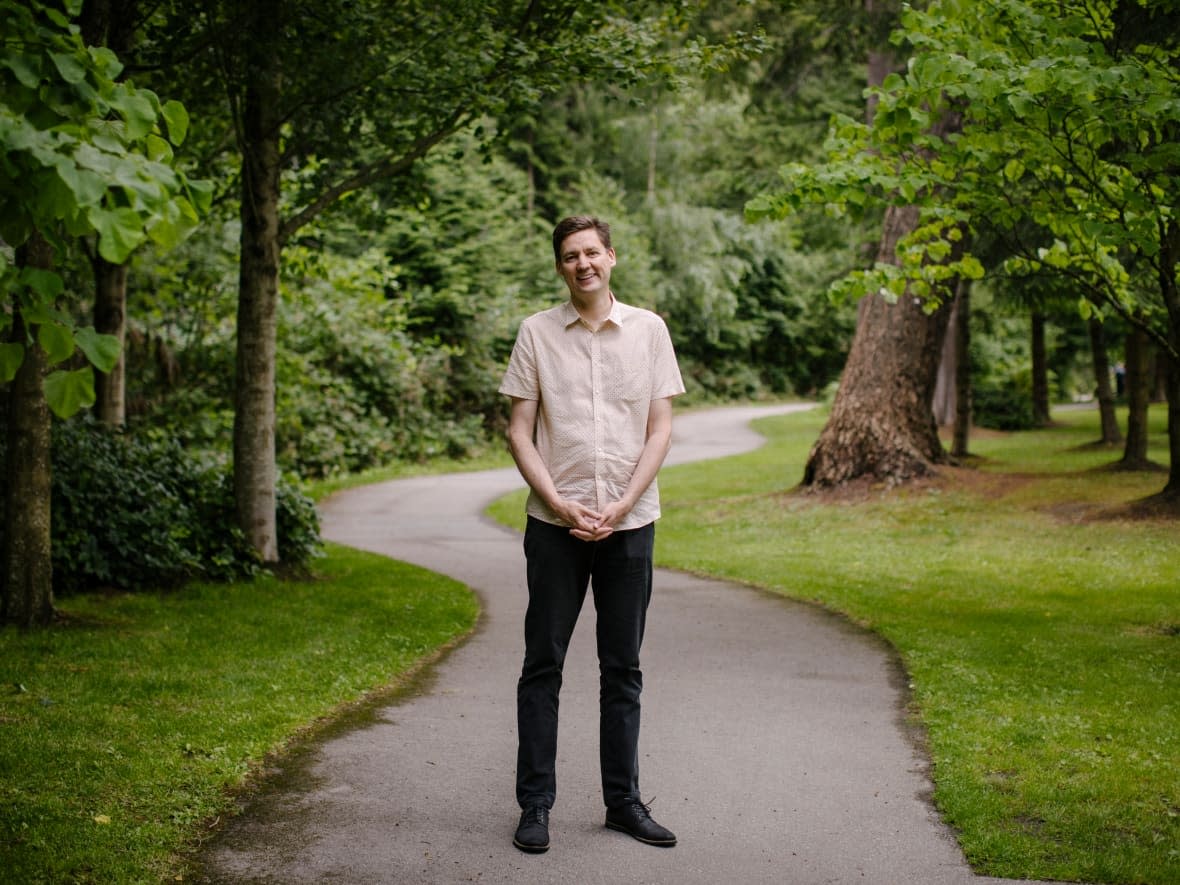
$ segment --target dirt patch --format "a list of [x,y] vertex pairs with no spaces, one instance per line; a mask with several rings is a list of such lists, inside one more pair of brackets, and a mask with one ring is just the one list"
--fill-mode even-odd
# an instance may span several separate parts
[[1021,473],[998,473],[965,466],[940,465],[931,475],[901,483],[884,481],[873,477],[860,477],[834,487],[818,488],[798,486],[786,494],[790,497],[819,504],[856,504],[926,493],[936,490],[945,492],[962,491],[992,500],[1000,499],[1038,479],[1037,474]]
[[[781,496],[796,503],[854,506],[860,504],[903,498],[932,491],[968,493],[990,501],[1003,499],[1024,488],[1050,476],[1045,474],[982,470],[972,466],[939,465],[931,475],[900,483],[886,481],[871,477],[860,477],[835,487],[821,488],[798,486]],[[1041,507],[1036,510],[1062,522],[1074,524],[1113,521],[1131,521],[1174,522],[1180,520],[1180,497],[1156,495],[1146,499],[1110,506],[1099,503],[1065,500]],[[1061,474],[1052,474],[1051,478],[1059,479]]]

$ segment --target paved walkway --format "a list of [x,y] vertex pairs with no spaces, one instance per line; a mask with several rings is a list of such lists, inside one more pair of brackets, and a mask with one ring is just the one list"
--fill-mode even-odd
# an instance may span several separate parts
[[[486,504],[522,484],[514,469],[393,481],[339,493],[323,507],[326,537],[448,574],[476,589],[485,609],[476,633],[435,668],[414,693],[284,762],[285,769],[203,855],[207,881],[298,883],[768,883],[871,883],[905,885],[1002,882],[973,876],[953,838],[931,807],[928,764],[906,731],[900,669],[884,644],[819,609],[725,583],[658,570],[644,651],[645,687],[640,782],[658,820],[678,833],[677,848],[651,848],[604,827],[597,766],[597,679],[590,601],[571,646],[562,698],[558,801],[551,816],[551,851],[538,857],[521,854],[510,845],[518,814],[514,801],[515,681],[519,671],[525,598],[520,537],[480,516]],[[671,463],[718,457],[760,445],[747,421],[785,407],[714,410],[677,417]]]

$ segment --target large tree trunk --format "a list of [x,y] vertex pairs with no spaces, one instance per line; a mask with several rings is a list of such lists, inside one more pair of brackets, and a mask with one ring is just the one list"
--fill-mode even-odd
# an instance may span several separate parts
[[1131,470],[1144,470],[1153,467],[1147,456],[1148,436],[1147,424],[1151,377],[1148,365],[1148,334],[1136,323],[1130,329],[1126,337],[1125,352],[1126,376],[1126,389],[1128,404],[1127,431],[1123,457],[1118,464],[1121,468]]
[[1096,398],[1099,406],[1101,425],[1101,443],[1107,445],[1115,445],[1122,442],[1122,434],[1118,424],[1115,409],[1115,398],[1111,383],[1111,373],[1105,338],[1105,326],[1099,317],[1091,317],[1088,323],[1093,364],[1096,382]]
[[956,390],[956,406],[951,454],[956,457],[966,457],[969,453],[969,436],[971,421],[970,303],[971,281],[967,279],[960,279],[955,303],[957,311],[953,328],[957,354],[955,382]]
[[128,268],[126,264],[118,265],[109,263],[96,254],[93,263],[96,286],[94,313],[96,331],[114,336],[118,339],[120,347],[119,358],[109,373],[95,371],[96,417],[100,422],[110,427],[122,427],[126,421],[125,394],[125,362],[124,347],[126,335],[125,312]]
[[[946,461],[931,408],[936,369],[949,314],[947,303],[927,315],[919,299],[906,295],[891,303],[873,292],[861,300],[857,328],[829,420],[810,454],[802,483],[819,487],[836,485],[865,475],[895,483],[930,474],[932,466]],[[897,241],[916,227],[919,215],[916,207],[891,207],[886,214],[878,261],[894,261]]]
[[[0,592],[0,621],[28,626],[46,624],[52,619],[54,611],[51,553],[51,418],[43,388],[46,357],[34,338],[30,343],[19,307],[13,303],[12,339],[25,345],[25,358],[10,386],[7,437],[6,489],[4,504],[5,529]],[[18,252],[18,264],[45,269],[52,268],[52,249],[39,234],[35,234]]]
[[276,516],[275,389],[276,327],[280,250],[279,221],[280,169],[280,106],[282,75],[278,51],[282,6],[278,0],[248,4],[249,49],[241,126],[242,156],[241,243],[236,360],[234,442],[234,490],[239,525],[264,563],[278,561]]
[[1033,424],[1038,427],[1046,427],[1051,423],[1045,325],[1045,317],[1040,311],[1033,309],[1031,316],[1032,406]]

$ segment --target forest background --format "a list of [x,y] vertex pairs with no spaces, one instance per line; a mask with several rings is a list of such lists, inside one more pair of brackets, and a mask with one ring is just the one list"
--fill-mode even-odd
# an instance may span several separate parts
[[[1151,260],[1135,265],[1104,243],[1080,265],[1067,259],[1077,243],[1043,214],[1006,219],[929,208],[959,185],[928,173],[954,140],[937,131],[930,81],[959,118],[980,104],[904,62],[917,49],[954,54],[954,40],[929,23],[949,21],[969,30],[972,5],[944,5],[925,22],[880,4],[738,2],[523,6],[518,4],[300,4],[72,2],[60,6],[6,2],[5,235],[10,340],[0,352],[6,395],[5,620],[46,621],[54,593],[94,586],[147,587],[191,576],[229,577],[281,559],[298,564],[316,548],[315,514],[296,482],[438,456],[467,457],[498,444],[505,408],[495,389],[521,317],[563,298],[550,258],[549,229],[563,214],[592,212],[612,221],[620,262],[613,280],[620,298],[659,312],[671,327],[692,403],[791,396],[831,398],[867,303],[920,303],[939,331],[916,344],[925,377],[906,421],[951,423],[1010,429],[1048,423],[1049,402],[1097,399],[1109,411],[1124,361],[1131,372],[1127,462],[1145,468],[1147,401],[1164,397],[1176,323],[1140,292]],[[1158,60],[1174,48],[1155,3],[1121,3],[1064,26],[1048,53],[1088,40],[1117,61],[1121,40],[1136,40],[1124,54]],[[1156,121],[1134,149],[1173,144],[1175,80],[1168,105],[1149,108]],[[926,178],[871,175],[847,161],[848,153],[897,160]],[[896,355],[853,350],[879,380],[907,376]],[[847,135],[880,101],[865,83],[893,90],[868,140]],[[1158,204],[1161,239],[1174,293],[1174,219]],[[1008,195],[1039,172],[1028,157],[998,178]],[[877,453],[829,447],[841,465],[876,463]],[[1027,101],[1067,120],[1043,84]],[[925,214],[901,232],[896,209],[907,205]],[[957,335],[942,336],[951,302],[960,304]],[[991,23],[1022,15],[1036,7],[1007,3]],[[1174,157],[1167,153],[1150,174],[1174,175]],[[1104,422],[1104,443],[1120,442],[1121,430]],[[1061,187],[1077,208],[1078,176]],[[845,418],[864,425],[872,401]],[[71,132],[68,147],[36,139]],[[1113,295],[1094,280],[1110,270]],[[972,255],[956,244],[970,227]],[[845,398],[861,383],[847,372]],[[858,304],[848,293],[881,291]]]
[[[54,592],[94,585],[143,586],[193,574],[228,576],[281,557],[297,562],[314,548],[314,514],[284,478],[324,477],[397,461],[475,454],[500,436],[505,407],[494,391],[520,318],[563,297],[549,259],[548,230],[565,213],[595,212],[614,223],[619,297],[661,313],[671,328],[689,389],[685,402],[831,395],[848,351],[858,308],[827,293],[852,270],[872,266],[887,200],[858,200],[857,213],[828,211],[839,199],[826,192],[812,205],[773,203],[784,161],[824,171],[829,121],[866,119],[865,86],[902,67],[906,47],[889,45],[899,10],[855,3],[606,4],[592,13],[561,3],[542,13],[512,4],[378,5],[91,2],[61,6],[6,3],[7,59],[8,141],[33,158],[9,155],[5,240],[22,245],[3,263],[11,290],[1,364],[8,386],[4,586],[34,588],[5,598],[6,620],[46,620]],[[1077,311],[1079,281],[999,274],[962,299],[967,359],[942,358],[941,420],[954,415],[953,365],[968,367],[972,413],[960,421],[1010,428],[1048,422],[1049,397],[1069,401],[1106,392],[1126,324]],[[80,128],[79,142],[98,156],[31,141],[65,119]],[[1148,369],[1146,339],[1138,375],[1161,397],[1166,361]],[[52,472],[47,457],[48,411],[68,416],[93,403],[95,409],[56,424]],[[122,429],[127,445],[115,445],[88,430],[90,422]],[[228,525],[228,535],[203,537],[199,526]],[[749,224],[745,207],[779,220]],[[72,469],[105,463],[104,479]],[[144,509],[145,471],[158,499]],[[994,268],[1013,256],[992,245]]]

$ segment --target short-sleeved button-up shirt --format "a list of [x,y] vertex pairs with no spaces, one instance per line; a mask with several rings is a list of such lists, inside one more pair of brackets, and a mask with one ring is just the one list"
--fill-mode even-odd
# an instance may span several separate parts
[[[658,314],[614,301],[610,315],[596,332],[584,323],[571,302],[534,314],[522,322],[499,393],[513,397],[539,401],[534,443],[560,495],[598,510],[623,496],[646,442],[649,405],[654,400],[680,395],[685,390],[666,325]],[[622,530],[642,527],[660,516],[658,485],[654,480],[627,516],[615,527]],[[535,493],[529,495],[527,514],[551,524],[565,524]]]

